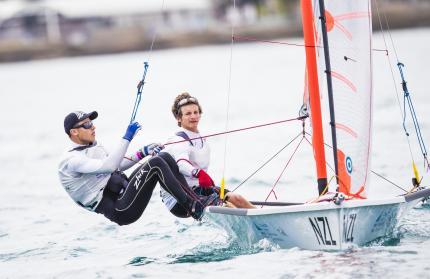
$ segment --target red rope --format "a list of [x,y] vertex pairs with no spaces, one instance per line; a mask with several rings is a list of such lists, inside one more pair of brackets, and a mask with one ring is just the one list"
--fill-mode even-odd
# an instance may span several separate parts
[[[302,47],[323,48],[323,46],[308,45],[293,43],[284,42],[269,40],[261,40],[256,38],[241,36],[233,36],[233,40],[242,41],[251,41],[264,43],[268,43],[285,45]],[[388,54],[388,50],[386,49],[375,49],[376,48],[372,49],[374,51],[385,52],[387,56]]]
[[[301,117],[290,119],[273,122],[269,123],[252,126],[238,129],[222,132],[211,134],[204,136],[192,138],[190,138],[190,140],[207,138],[220,135],[247,130],[252,129],[258,128],[266,126],[274,125],[292,121],[297,120],[302,120],[306,118],[308,116],[304,116],[302,117]],[[168,145],[180,143],[188,141],[189,140],[183,140],[172,142],[166,143],[163,145],[167,146]]]
[[317,47],[321,48],[321,46],[316,46],[308,45],[293,43],[284,42],[269,40],[262,40],[250,37],[238,36],[233,36],[233,39],[236,40],[236,39],[239,41],[250,41],[266,43],[278,44],[294,46],[307,47]]
[[272,187],[270,191],[265,200],[266,203],[268,199],[273,192],[274,195],[277,200],[276,195],[274,191],[274,189],[278,183],[286,169],[297,151],[301,144],[305,138],[306,137],[302,137],[302,138],[296,147],[294,151],[283,169],[281,173]]
[[[241,131],[257,128],[272,125],[288,122],[296,120],[302,120],[306,118],[307,118],[307,116],[298,117],[298,118],[283,120],[269,123],[252,126],[233,130],[229,131],[216,133],[207,135],[202,137],[190,138],[190,140],[205,138],[211,137],[219,135],[231,133]],[[173,144],[180,143],[188,141],[189,140],[183,140],[167,143],[165,143],[164,146]],[[138,164],[143,165],[142,163],[134,160],[130,157],[124,156],[125,159],[132,161]]]

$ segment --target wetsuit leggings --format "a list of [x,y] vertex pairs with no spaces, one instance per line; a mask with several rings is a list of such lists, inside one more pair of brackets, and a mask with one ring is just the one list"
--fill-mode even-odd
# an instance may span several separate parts
[[102,199],[95,211],[102,214],[112,221],[120,225],[126,225],[134,222],[140,218],[149,202],[157,182],[168,192],[172,195],[185,210],[190,207],[192,202],[197,199],[194,193],[189,193],[189,188],[184,177],[179,172],[178,166],[173,158],[167,153],[163,152],[150,159],[143,165],[135,170],[130,177],[129,181],[124,190],[120,195],[114,186],[122,183],[114,182],[108,183],[104,190]]

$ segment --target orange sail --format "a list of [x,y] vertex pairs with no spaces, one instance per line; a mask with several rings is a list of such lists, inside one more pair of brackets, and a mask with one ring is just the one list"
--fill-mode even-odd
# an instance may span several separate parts
[[313,12],[311,0],[301,0],[302,17],[306,55],[307,82],[307,86],[309,93],[309,100],[311,112],[311,121],[313,130],[312,137],[312,143],[314,151],[318,182],[319,194],[324,194],[327,190],[327,179],[326,164],[324,146],[324,140],[322,124],[322,120],[319,88],[317,64],[315,31],[313,17]]

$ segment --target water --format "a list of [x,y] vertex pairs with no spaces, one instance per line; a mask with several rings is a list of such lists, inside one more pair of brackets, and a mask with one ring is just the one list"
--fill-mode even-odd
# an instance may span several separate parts
[[[127,54],[0,64],[1,163],[2,199],[0,206],[0,278],[103,278],[164,277],[191,278],[229,276],[288,278],[355,278],[388,276],[430,278],[430,265],[427,259],[430,248],[430,206],[415,208],[404,218],[393,236],[377,241],[371,245],[342,252],[326,252],[279,248],[265,240],[247,246],[207,222],[199,223],[192,220],[175,219],[162,205],[157,190],[141,220],[129,226],[120,227],[75,205],[60,186],[56,172],[59,157],[69,143],[63,129],[63,118],[69,112],[77,109],[98,111],[100,116],[96,121],[98,139],[108,147],[113,147],[125,130],[135,97],[135,87],[143,69],[143,62],[149,55],[143,52]],[[229,79],[230,46],[206,46],[193,48],[157,51],[150,55],[150,69],[144,91],[142,106],[137,118],[143,124],[143,130],[133,142],[130,150],[134,150],[149,142],[164,140],[177,129],[169,108],[178,92],[187,91],[199,98],[205,110],[200,129],[206,134],[225,130]],[[295,117],[300,107],[303,88],[304,60],[302,48],[262,44],[242,44],[234,47],[233,52],[228,128],[232,129]],[[406,188],[411,183],[410,156],[401,126],[401,116],[393,90],[393,83],[384,53],[376,52],[374,56],[375,76],[375,119],[372,158],[373,168]],[[289,123],[230,135],[227,139],[226,165],[224,165],[224,137],[210,138],[213,157],[210,172],[216,181],[220,181],[224,168],[229,187],[234,187],[300,131],[300,123]],[[406,65],[406,74],[427,143],[430,136],[430,127],[427,67],[430,63],[427,46],[430,42],[430,29],[416,29],[392,32],[399,56]],[[304,143],[276,189],[279,198],[289,201],[304,201],[315,196],[312,150]],[[238,191],[251,199],[264,199],[292,152],[293,146],[282,153],[272,163]],[[392,196],[402,191],[373,176],[371,196]],[[376,33],[375,48],[384,48],[381,35]],[[414,157],[422,170],[422,164],[415,144]],[[426,176],[423,184],[430,184]],[[293,43],[301,40],[289,39]]]

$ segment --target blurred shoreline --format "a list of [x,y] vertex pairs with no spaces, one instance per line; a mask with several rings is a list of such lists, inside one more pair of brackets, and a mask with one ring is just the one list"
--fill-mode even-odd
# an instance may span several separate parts
[[[26,61],[36,59],[117,53],[149,50],[154,36],[157,36],[153,49],[161,49],[202,45],[231,43],[231,25],[226,22],[218,22],[206,25],[202,28],[197,28],[190,30],[180,30],[176,29],[168,30],[164,28],[160,31],[156,27],[151,30],[142,26],[127,25],[123,26],[115,26],[108,28],[102,28],[75,34],[72,40],[50,40],[46,38],[34,40],[13,39],[0,39],[0,62]],[[389,19],[389,29],[409,28],[430,26],[430,3],[422,2],[413,5],[402,2],[384,4],[378,7],[381,13],[380,19],[374,7],[373,20],[373,28],[375,33],[381,30],[381,19],[383,28],[387,29],[385,18]],[[302,35],[300,20],[296,10],[291,18],[285,17],[267,21],[261,21],[235,26],[234,30],[236,43],[247,41],[270,40],[278,38],[298,37]]]

